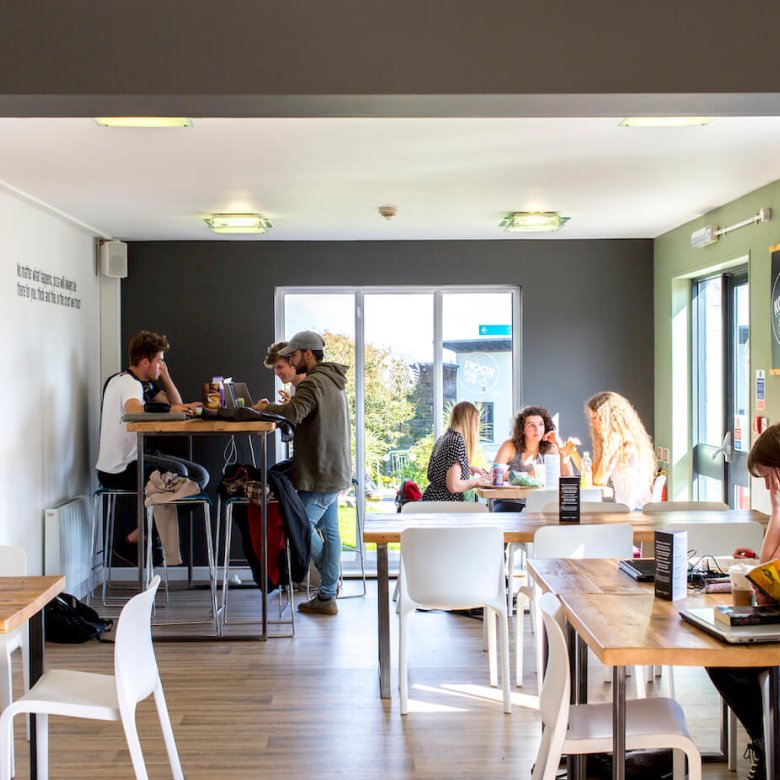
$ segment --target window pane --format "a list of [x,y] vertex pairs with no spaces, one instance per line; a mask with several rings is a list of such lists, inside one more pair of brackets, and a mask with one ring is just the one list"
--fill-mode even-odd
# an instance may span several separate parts
[[512,293],[471,293],[444,293],[442,306],[444,414],[445,426],[451,407],[459,401],[472,401],[482,412],[481,449],[472,465],[486,465],[491,463],[499,445],[508,435],[514,411],[512,404]]
[[750,417],[749,419],[750,390],[749,386],[750,378],[749,309],[748,286],[745,284],[734,287],[734,331],[732,335],[734,340],[734,412],[735,428],[741,432],[741,439],[737,440],[735,435],[734,449],[747,452],[749,448]]
[[698,405],[698,441],[715,446],[720,446],[724,437],[723,350],[722,281],[720,277],[699,283],[699,315],[698,326],[699,330],[698,371],[699,382]]

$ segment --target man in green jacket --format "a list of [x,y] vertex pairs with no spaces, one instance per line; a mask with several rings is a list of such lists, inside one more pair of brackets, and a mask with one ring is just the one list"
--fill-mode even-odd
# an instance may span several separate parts
[[282,357],[289,357],[297,372],[307,376],[298,384],[292,398],[286,404],[273,404],[264,399],[256,404],[256,408],[282,415],[296,425],[295,443],[292,464],[292,482],[299,494],[312,527],[312,558],[321,576],[318,593],[308,601],[299,605],[300,612],[333,615],[337,614],[336,592],[340,568],[341,543],[336,506],[329,510],[337,501],[340,492],[351,485],[352,471],[350,449],[349,412],[346,391],[346,366],[331,362],[324,362],[324,341],[320,335],[311,331],[304,331],[296,334],[278,354]]

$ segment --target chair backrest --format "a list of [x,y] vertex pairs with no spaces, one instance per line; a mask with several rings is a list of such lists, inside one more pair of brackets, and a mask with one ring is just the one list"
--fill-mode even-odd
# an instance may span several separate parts
[[747,547],[759,552],[763,541],[764,531],[761,523],[755,521],[745,522],[692,523],[675,523],[663,526],[663,530],[685,530],[687,534],[687,547],[691,554],[697,557],[708,556],[730,556],[737,547]]
[[502,530],[493,526],[470,526],[429,527],[411,528],[402,531],[400,549],[401,571],[400,582],[401,598],[406,597],[419,604],[432,608],[451,609],[475,607],[495,600],[504,601],[504,543]]
[[8,545],[0,546],[0,576],[12,576],[17,577],[26,576],[27,572],[27,557],[25,549],[18,546]]
[[534,768],[533,779],[555,777],[558,766],[557,758],[554,767],[548,765],[550,756],[556,757],[560,754],[569,720],[570,708],[570,678],[568,648],[563,626],[563,610],[556,596],[551,593],[544,593],[539,600],[548,641],[548,661],[539,699],[539,707],[544,733],[541,749]]
[[651,502],[661,502],[663,497],[663,490],[667,480],[667,476],[663,474],[656,476],[656,477],[653,483],[651,498]]
[[[580,501],[580,514],[620,514],[629,513],[630,509],[626,504],[614,502],[594,501]],[[558,514],[559,510],[559,505],[557,501],[545,506],[542,511],[545,514]]]
[[645,504],[642,508],[642,513],[658,513],[676,511],[726,511],[729,509],[728,505],[722,502],[712,501],[675,501],[669,502],[657,501],[653,501]]
[[633,529],[631,525],[620,523],[577,525],[555,525],[545,526],[536,531],[534,538],[533,558],[547,558],[631,558],[633,551]]
[[148,589],[130,599],[122,609],[117,623],[114,653],[114,663],[117,691],[120,707],[129,705],[134,708],[135,704],[150,695],[158,685],[159,675],[153,648],[151,632],[151,616],[156,592],[160,582],[160,576],[154,576]]
[[[556,508],[560,492],[556,489],[539,489],[530,491],[526,499],[526,505],[525,509],[526,513],[532,513],[543,512],[546,506],[551,502],[556,502]],[[600,489],[596,488],[582,488],[580,495],[581,501],[598,502],[603,502],[603,495]]]
[[473,501],[416,501],[408,502],[402,506],[401,513],[408,514],[433,513],[444,513],[448,514],[457,513],[486,513],[488,509],[486,504]]

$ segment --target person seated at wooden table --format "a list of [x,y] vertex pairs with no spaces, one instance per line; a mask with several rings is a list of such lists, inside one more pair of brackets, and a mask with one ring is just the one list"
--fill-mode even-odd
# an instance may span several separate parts
[[[744,727],[751,741],[746,751],[753,759],[748,780],[762,780],[766,777],[763,726],[763,709],[760,676],[768,670],[757,668],[707,668],[707,672],[718,691]],[[747,469],[753,477],[763,478],[770,494],[771,512],[764,539],[759,555],[747,548],[739,548],[734,551],[734,557],[758,558],[758,563],[764,563],[780,557],[780,423],[771,426],[758,437],[748,457]],[[760,604],[765,598],[762,594],[756,594]]]
[[463,401],[456,404],[451,411],[447,431],[435,442],[429,461],[427,472],[429,483],[422,496],[422,501],[463,501],[465,492],[478,486],[490,484],[485,470],[469,465],[474,455],[479,436],[480,413],[472,403]]
[[[564,444],[557,433],[551,417],[547,409],[539,406],[529,406],[522,409],[514,419],[511,438],[503,442],[495,457],[495,463],[507,464],[510,471],[532,473],[537,464],[544,464],[544,455],[558,455],[561,461],[560,473],[565,476],[573,474],[570,459],[571,452],[565,452]],[[514,500],[500,499],[493,502],[492,512],[522,512],[526,504],[525,500],[520,499]]]
[[[636,411],[627,399],[615,392],[601,392],[588,399],[585,406],[593,443],[593,485],[602,486],[612,483],[615,502],[626,504],[632,510],[640,509],[651,500],[653,483],[656,473],[656,460],[652,443]],[[572,452],[576,464],[579,468],[578,455]]]

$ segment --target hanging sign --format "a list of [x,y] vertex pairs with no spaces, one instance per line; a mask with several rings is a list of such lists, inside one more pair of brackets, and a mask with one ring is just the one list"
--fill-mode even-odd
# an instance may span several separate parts
[[765,370],[756,370],[755,397],[755,411],[765,411]]

